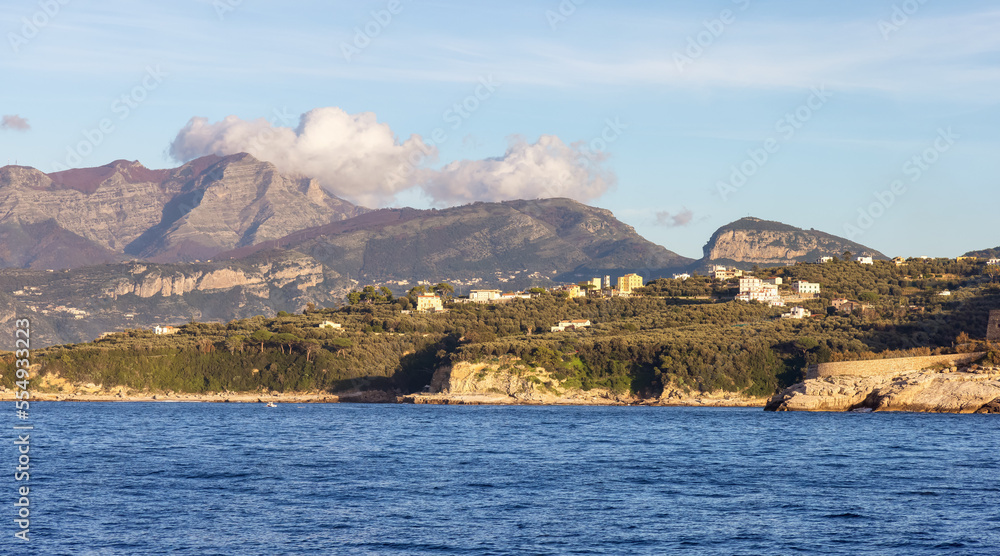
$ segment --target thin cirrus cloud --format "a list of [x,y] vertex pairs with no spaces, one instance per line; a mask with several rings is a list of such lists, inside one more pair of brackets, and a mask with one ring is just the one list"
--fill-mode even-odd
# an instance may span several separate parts
[[27,131],[31,129],[31,127],[28,120],[18,115],[3,115],[0,121],[0,129],[18,131]]
[[425,164],[436,160],[438,151],[416,134],[400,142],[387,124],[378,122],[374,113],[349,114],[338,107],[323,107],[302,114],[297,128],[278,126],[264,119],[244,120],[233,115],[215,123],[200,117],[192,118],[178,133],[169,148],[170,156],[181,162],[212,154],[223,156],[244,152],[274,164],[283,173],[303,175],[314,178],[336,195],[366,206],[385,206],[392,203],[398,194],[416,187],[436,204],[443,205],[476,201],[496,201],[525,198],[568,197],[584,202],[598,198],[616,184],[615,174],[603,167],[606,155],[587,151],[582,144],[567,144],[554,135],[545,135],[533,144],[518,136],[510,138],[508,149],[501,157],[453,162],[436,171]]

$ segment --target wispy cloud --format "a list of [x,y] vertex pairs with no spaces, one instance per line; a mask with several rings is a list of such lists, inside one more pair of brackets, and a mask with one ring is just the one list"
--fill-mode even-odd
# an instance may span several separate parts
[[679,227],[688,225],[693,221],[694,215],[693,211],[685,208],[681,211],[673,214],[667,211],[659,211],[655,213],[656,224],[660,226],[671,227]]
[[18,115],[3,115],[0,121],[0,129],[19,131],[27,131],[31,129],[31,127],[28,120]]

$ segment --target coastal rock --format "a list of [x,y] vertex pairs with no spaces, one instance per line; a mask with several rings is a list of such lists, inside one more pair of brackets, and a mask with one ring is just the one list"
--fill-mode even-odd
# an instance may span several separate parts
[[811,379],[789,387],[769,400],[765,409],[773,411],[845,411],[866,408],[876,411],[910,411],[967,413],[1000,411],[1000,368],[981,368],[975,369],[919,370],[903,372],[893,375],[859,376],[839,376]]

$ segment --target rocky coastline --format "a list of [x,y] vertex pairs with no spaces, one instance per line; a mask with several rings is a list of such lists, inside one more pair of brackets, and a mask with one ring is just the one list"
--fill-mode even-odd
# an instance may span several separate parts
[[964,367],[954,366],[942,369],[925,369],[867,376],[831,376],[809,379],[788,388],[771,398],[764,408],[769,411],[896,411],[952,413],[1000,413],[1000,367],[982,366],[974,364]]

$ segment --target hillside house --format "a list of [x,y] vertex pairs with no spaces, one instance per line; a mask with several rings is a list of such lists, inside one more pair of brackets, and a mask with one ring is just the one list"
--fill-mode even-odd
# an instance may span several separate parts
[[738,269],[730,269],[724,266],[716,265],[709,272],[709,277],[718,280],[727,280],[743,276],[743,272]]
[[476,303],[490,303],[500,298],[502,292],[499,290],[471,290],[469,294],[469,301]]
[[178,329],[172,326],[156,326],[153,328],[154,334],[159,335],[168,335],[177,333]]
[[812,314],[810,310],[800,307],[793,307],[790,312],[782,314],[780,318],[787,319],[801,319],[810,317]]
[[902,257],[895,257],[891,260],[897,267],[902,266],[907,264],[906,260]]
[[779,277],[772,277],[774,278],[769,278],[764,280],[765,285],[766,284],[773,285],[782,285],[783,281],[783,278]]
[[325,321],[317,326],[318,328],[329,329],[341,329],[341,324],[330,321]]
[[862,265],[873,265],[874,261],[872,256],[860,256],[856,258],[856,262]]
[[831,262],[835,259],[831,256],[822,256],[817,259],[816,262],[820,264]]
[[637,289],[643,287],[643,278],[636,274],[630,273],[618,278],[617,284],[619,292],[626,293],[631,293],[632,289]]
[[678,280],[685,281],[691,277],[690,275],[686,273],[681,273],[683,274],[675,274],[673,275],[673,279]]
[[745,277],[740,279],[739,283],[740,287],[740,293],[734,298],[738,301],[750,302],[755,301],[769,304],[773,306],[785,306],[778,291],[779,287],[777,284],[766,283],[759,278],[751,277]]
[[561,321],[555,326],[551,327],[551,332],[561,332],[567,330],[574,330],[591,326],[591,322],[588,320],[568,320],[566,321]]
[[430,294],[422,294],[417,297],[417,311],[439,311],[443,310],[443,302],[441,298],[436,295]]
[[992,258],[994,259],[990,259],[987,261],[987,265],[991,266],[1000,265],[1000,258]]
[[839,312],[847,314],[851,313],[856,309],[863,309],[871,307],[856,301],[854,301],[843,298],[839,298],[831,300],[831,306],[835,308]]
[[792,290],[800,295],[816,295],[820,294],[821,287],[819,283],[814,283],[803,281],[797,281],[792,284]]

